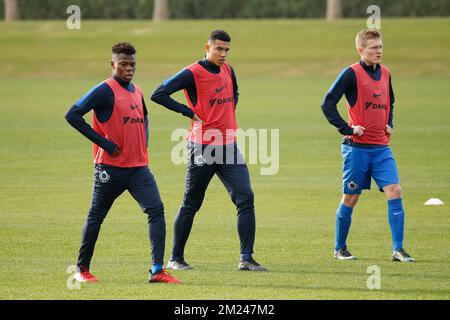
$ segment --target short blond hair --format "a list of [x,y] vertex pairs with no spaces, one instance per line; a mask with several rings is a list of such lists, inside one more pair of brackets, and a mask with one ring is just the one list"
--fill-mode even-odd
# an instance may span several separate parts
[[356,47],[357,49],[361,47],[363,48],[366,46],[366,42],[367,40],[376,39],[381,39],[382,37],[381,32],[375,29],[364,29],[357,33],[355,41]]

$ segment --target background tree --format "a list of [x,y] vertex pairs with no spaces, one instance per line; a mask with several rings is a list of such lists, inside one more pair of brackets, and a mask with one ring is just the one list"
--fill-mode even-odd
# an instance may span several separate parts
[[4,0],[4,13],[5,21],[11,21],[19,19],[19,11],[18,0]]
[[157,22],[160,21],[168,20],[169,18],[169,7],[168,0],[154,0],[153,15],[153,21]]
[[342,17],[342,1],[340,0],[327,0],[326,19],[329,21],[337,19]]

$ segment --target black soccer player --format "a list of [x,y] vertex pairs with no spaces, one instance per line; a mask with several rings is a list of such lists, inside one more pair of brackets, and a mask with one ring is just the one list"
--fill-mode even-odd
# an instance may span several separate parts
[[[66,120],[83,135],[94,143],[94,185],[90,210],[83,228],[75,279],[81,282],[97,282],[97,278],[90,272],[91,261],[101,225],[113,202],[127,189],[148,216],[149,234],[151,246],[152,265],[148,282],[181,283],[181,281],[170,275],[163,267],[166,231],[164,209],[155,180],[148,166],[148,155],[147,151],[148,137],[148,118],[142,90],[131,82],[136,69],[136,49],[129,43],[118,43],[112,47],[112,59],[111,64],[113,76],[93,88],[70,108],[66,115]],[[86,123],[83,116],[92,109],[93,127]]]

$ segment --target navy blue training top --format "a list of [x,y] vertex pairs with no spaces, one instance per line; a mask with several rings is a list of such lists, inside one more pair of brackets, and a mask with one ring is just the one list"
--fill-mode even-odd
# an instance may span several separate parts
[[[111,154],[117,146],[112,142],[99,134],[84,120],[83,116],[91,110],[95,113],[96,118],[102,123],[107,122],[113,113],[114,103],[114,94],[111,88],[105,83],[103,82],[94,87],[89,91],[68,110],[65,116],[66,120],[77,130],[87,138],[94,143]],[[131,92],[135,92],[135,86],[130,82],[125,82],[114,75],[114,78],[122,87]],[[144,117],[147,140],[147,145],[149,136],[148,127],[148,114],[144,99],[142,97],[142,101],[144,112]]]
[[[191,118],[194,116],[194,111],[187,106],[178,102],[170,97],[171,94],[184,89],[186,90],[190,100],[194,106],[197,104],[197,93],[196,86],[193,74],[189,69],[185,68],[170,78],[164,81],[151,95],[151,100],[175,112],[180,113],[185,116]],[[209,72],[217,75],[220,71],[220,67],[210,62],[206,58],[197,62]],[[237,80],[233,68],[230,66],[233,84],[235,105],[237,105],[239,94]]]
[[[358,95],[357,88],[357,82],[355,73],[351,67],[346,67],[339,75],[328,91],[321,106],[323,112],[328,121],[334,126],[335,126],[342,135],[353,135],[353,129],[348,124],[340,115],[337,108],[337,105],[344,94],[351,107],[353,107],[356,103]],[[381,69],[380,65],[372,66],[367,66],[362,60],[359,62],[372,79],[378,81],[381,77]],[[393,112],[395,99],[392,87],[391,78],[389,79],[390,101],[390,111],[388,121],[388,125],[393,129]]]

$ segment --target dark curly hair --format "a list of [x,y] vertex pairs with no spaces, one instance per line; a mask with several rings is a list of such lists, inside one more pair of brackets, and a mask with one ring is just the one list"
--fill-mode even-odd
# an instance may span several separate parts
[[112,52],[113,54],[117,54],[124,53],[122,54],[132,55],[136,53],[136,50],[132,44],[128,42],[122,42],[115,44],[112,48]]

